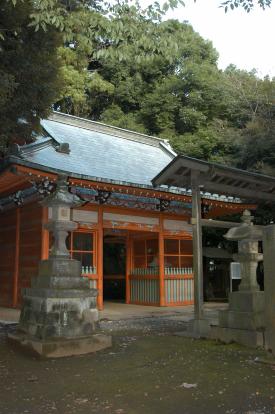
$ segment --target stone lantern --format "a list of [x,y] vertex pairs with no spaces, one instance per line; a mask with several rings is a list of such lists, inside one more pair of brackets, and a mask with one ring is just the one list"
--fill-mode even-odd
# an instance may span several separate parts
[[229,293],[229,310],[219,311],[219,326],[216,330],[216,337],[226,342],[234,341],[250,346],[263,346],[263,330],[265,325],[264,316],[264,292],[260,291],[257,282],[256,273],[258,262],[263,260],[263,256],[258,250],[259,240],[262,240],[262,227],[253,225],[252,220],[253,218],[248,210],[245,210],[242,217],[242,226],[231,228],[224,237],[228,240],[238,241],[238,253],[233,256],[236,261],[240,262],[241,276],[242,280],[238,291]]
[[56,191],[44,199],[41,204],[49,208],[50,218],[46,228],[52,232],[54,241],[50,252],[49,259],[40,261],[38,276],[32,279],[31,288],[22,289],[23,303],[17,333],[9,335],[10,339],[14,340],[44,356],[55,357],[93,352],[111,345],[111,337],[95,332],[98,313],[96,306],[97,290],[90,288],[89,279],[81,277],[81,262],[71,259],[66,246],[66,239],[69,232],[77,229],[77,224],[70,219],[71,210],[73,206],[81,205],[81,201],[77,196],[70,193],[67,186],[67,177],[62,175],[58,177]]
[[50,219],[46,227],[53,234],[54,242],[50,252],[50,257],[58,259],[69,257],[69,253],[66,246],[66,239],[68,235],[68,232],[75,230],[77,228],[77,224],[71,220],[71,208],[82,204],[79,197],[68,192],[66,180],[67,180],[67,176],[59,175],[57,182],[57,188],[55,192],[44,199],[41,203],[43,206],[48,207],[50,214]]
[[259,253],[259,242],[262,238],[262,230],[252,224],[253,217],[248,210],[245,210],[241,219],[243,223],[243,225],[239,227],[230,229],[224,237],[228,240],[238,240],[238,254],[233,255],[234,260],[240,263],[241,275],[241,282],[239,287],[239,291],[246,292],[260,291],[257,281],[257,270],[258,262],[263,260],[263,254]]
[[[39,275],[43,276],[43,283],[48,280],[52,287],[59,286],[64,288],[79,287],[83,288],[88,286],[88,280],[81,278],[81,262],[70,258],[70,255],[66,245],[66,240],[69,233],[77,228],[77,223],[71,221],[71,208],[82,205],[82,203],[79,197],[69,192],[67,185],[67,177],[64,175],[58,175],[56,191],[45,198],[40,204],[48,208],[49,214],[49,222],[44,226],[52,233],[53,239],[53,243],[50,249],[49,255],[49,259],[41,261],[39,265]],[[40,287],[41,283],[38,277],[33,280],[33,286]],[[97,294],[96,289],[89,289],[89,293],[96,298]],[[94,300],[94,308],[95,306],[95,298]]]

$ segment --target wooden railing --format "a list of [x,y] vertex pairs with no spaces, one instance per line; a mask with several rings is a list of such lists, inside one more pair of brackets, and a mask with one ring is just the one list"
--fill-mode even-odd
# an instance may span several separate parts
[[[165,286],[165,301],[168,306],[185,305],[192,304],[194,299],[193,286],[193,269],[189,267],[176,268],[166,267],[165,272],[164,284]],[[143,304],[158,305],[160,296],[159,295],[160,288],[159,281],[159,267],[149,267],[147,268],[139,268],[133,269],[130,276],[131,292],[131,303]]]

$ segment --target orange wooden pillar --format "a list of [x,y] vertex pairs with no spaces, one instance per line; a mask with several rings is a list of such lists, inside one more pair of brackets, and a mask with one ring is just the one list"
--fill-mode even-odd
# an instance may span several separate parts
[[159,294],[160,298],[159,305],[162,306],[166,306],[165,291],[165,277],[164,256],[164,244],[163,223],[163,218],[161,214],[159,220],[160,220],[159,231],[159,240],[158,238],[159,244]]
[[101,310],[103,309],[103,210],[102,206],[99,206],[98,211],[98,227],[97,248],[97,269],[98,281],[97,285],[98,291],[98,300],[97,298],[98,309]]
[[127,234],[126,245],[126,301],[125,299],[126,304],[129,304],[130,303],[131,293],[130,288],[131,290],[130,283],[130,277],[131,267],[132,249],[130,235],[129,230]]
[[49,231],[44,227],[45,225],[48,221],[48,209],[47,207],[43,207],[42,210],[42,220],[41,239],[41,260],[47,260],[49,256]]
[[17,208],[15,213],[16,217],[15,239],[15,253],[14,264],[13,285],[13,297],[12,306],[16,308],[18,301],[18,289],[19,269],[19,264],[20,244],[20,227],[21,221],[20,212],[20,208]]

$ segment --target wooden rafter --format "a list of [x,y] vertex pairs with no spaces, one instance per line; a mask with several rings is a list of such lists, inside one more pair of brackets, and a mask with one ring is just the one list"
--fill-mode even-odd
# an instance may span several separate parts
[[152,180],[154,185],[172,185],[178,187],[184,187],[187,189],[191,189],[191,175],[195,172],[199,174],[198,182],[200,187],[203,192],[207,192],[215,194],[232,196],[255,201],[259,200],[274,203],[275,201],[275,178],[273,177],[249,172],[229,167],[206,162],[183,156],[178,156]]
[[[176,201],[191,204],[192,199],[191,194],[189,195],[180,194],[166,191],[159,191],[158,189],[142,188],[137,187],[107,183],[69,177],[69,182],[72,187],[76,186],[89,189],[109,191],[115,193],[127,194],[139,197],[160,198],[165,200]],[[20,165],[11,165],[9,169],[3,172],[0,176],[0,186],[3,179],[6,183],[6,193],[0,193],[2,198],[20,189],[24,189],[31,186],[31,181],[38,181],[47,178],[52,181],[56,181],[58,175],[52,173]],[[212,199],[202,195],[203,203],[206,205],[211,205],[211,209],[205,216],[206,218],[210,217],[214,217],[218,215],[225,215],[227,213],[243,211],[245,209],[255,209],[255,205],[230,202],[224,200]],[[183,187],[183,184],[187,185],[190,180],[190,169],[186,167],[180,170],[177,168],[177,172],[181,172],[184,174],[183,179],[179,176],[174,179],[175,183],[180,179]],[[220,184],[224,190],[226,188],[226,184]],[[275,197],[275,195],[270,196]]]

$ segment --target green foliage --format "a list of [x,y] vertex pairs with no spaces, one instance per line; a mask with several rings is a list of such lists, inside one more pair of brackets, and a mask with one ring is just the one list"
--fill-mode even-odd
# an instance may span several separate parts
[[[1,142],[5,145],[19,137],[30,141],[32,131],[37,129],[40,117],[46,116],[53,102],[55,109],[71,114],[86,117],[124,128],[168,138],[178,152],[199,158],[230,164],[263,172],[273,172],[275,168],[274,155],[274,81],[267,78],[261,81],[254,72],[242,71],[231,65],[223,72],[217,69],[217,53],[210,42],[204,40],[187,24],[173,20],[162,22],[161,18],[167,7],[175,7],[178,2],[171,0],[161,7],[157,2],[143,10],[138,3],[119,2],[112,5],[94,0],[73,0],[66,2],[59,0],[18,1],[0,0],[1,9],[0,24],[0,80]],[[251,8],[256,2],[252,0],[223,1],[224,7],[245,7],[249,3]],[[269,0],[258,2],[263,7],[271,4]]]
[[146,131],[143,125],[138,122],[137,118],[137,114],[133,113],[129,113],[127,114],[123,113],[123,112],[119,106],[115,105],[111,105],[110,107],[103,112],[101,118],[102,122],[118,127],[131,130],[142,133],[145,133]]
[[208,125],[199,129],[194,133],[187,133],[183,135],[174,136],[171,142],[176,151],[197,158],[211,161],[225,164],[227,163],[231,163],[234,155],[234,146],[233,146],[235,134],[234,129],[228,127],[225,122],[215,119]]
[[0,42],[0,112],[1,116],[0,129],[0,140],[1,152],[5,152],[7,145],[13,141],[29,141],[33,130],[38,127],[40,118],[48,114],[52,102],[56,99],[60,83],[58,76],[59,61],[55,50],[60,41],[58,35],[50,30],[46,33],[42,30],[34,31],[28,26],[30,22],[30,13],[32,6],[30,1],[20,2],[15,8],[11,3],[4,0],[0,0],[0,31],[2,35]]
[[[119,26],[124,36],[117,42],[106,37],[94,38],[96,52],[91,55],[87,54],[86,45],[76,41],[58,50],[63,63],[62,72],[66,82],[56,107],[66,112],[84,116],[126,128],[130,128],[156,135],[179,134],[195,131],[199,128],[206,125],[209,120],[214,118],[219,110],[220,91],[218,86],[221,75],[216,66],[217,54],[210,43],[204,40],[187,24],[183,24],[176,21],[156,22],[135,13],[131,16],[120,9],[118,16],[112,18],[113,27]],[[108,53],[103,52],[108,48]]]
[[233,161],[238,167],[263,173],[274,174],[275,170],[275,137],[274,133],[275,121],[275,79],[270,80],[267,76],[265,79],[259,79],[255,72],[248,72],[239,70],[232,66],[225,71],[226,87],[228,98],[228,119],[231,125],[239,134],[238,138],[234,140],[234,154]]
[[[88,69],[90,65],[101,65],[100,61],[107,60],[117,64],[126,60],[133,60],[138,64],[152,60],[157,55],[164,55],[171,60],[177,49],[177,45],[167,31],[165,39],[156,28],[157,24],[167,7],[175,7],[177,0],[170,0],[162,7],[155,3],[143,11],[139,4],[117,3],[113,5],[95,0],[73,0],[69,2],[58,0],[0,0],[0,58],[1,90],[0,94],[1,116],[1,144],[4,149],[12,140],[31,140],[32,131],[37,130],[40,117],[46,116],[55,101],[55,108],[77,115],[99,117],[106,108],[106,101],[110,105],[114,103],[111,99],[114,93],[115,86],[97,71]],[[63,79],[63,88],[59,80]]]
[[275,171],[275,115],[272,120],[260,117],[257,117],[253,122],[249,123],[243,132],[242,140],[242,144],[239,151],[238,164],[240,167],[269,175],[274,175]]
[[[219,72],[216,65],[217,55],[211,45],[194,32],[191,26],[174,21],[170,21],[151,26],[152,22],[138,21],[139,33],[152,32],[160,44],[170,38],[171,44],[176,44],[177,48],[167,49],[162,55],[157,51],[148,55],[144,53],[144,47],[136,42],[134,37],[126,39],[121,48],[124,57],[122,63],[117,55],[103,57],[96,62],[91,62],[91,69],[97,72],[106,80],[114,85],[114,93],[112,99],[108,97],[103,106],[107,107],[114,104],[119,106],[124,114],[136,112],[139,123],[143,124],[149,134],[162,134],[166,131],[184,132],[196,129],[200,123],[204,123],[209,116],[213,117],[217,109],[217,99],[220,93],[216,85]],[[103,104],[101,99],[94,107],[99,107]],[[208,96],[210,104],[206,106],[205,97]],[[139,60],[135,60],[135,56],[139,56]],[[97,116],[93,112],[91,116]]]
[[274,88],[273,83],[269,78],[262,80],[257,77],[256,71],[247,72],[247,71],[237,69],[235,66],[231,65],[225,70],[225,73],[223,89],[227,96],[228,107],[227,108],[227,116],[235,126],[242,128],[249,122],[253,120],[261,111],[265,111],[269,106],[272,92],[270,91]]
[[272,0],[227,0],[222,2],[221,7],[224,7],[226,13],[229,10],[233,10],[239,7],[242,7],[245,11],[249,13],[255,6],[256,5],[260,6],[264,11],[266,8],[271,6]]
[[[175,21],[155,22],[135,13],[130,16],[121,9],[117,17],[112,16],[112,24],[124,33],[118,42],[103,37],[95,38],[96,52],[91,55],[87,54],[86,43],[77,42],[59,49],[59,53],[63,64],[62,69],[66,83],[56,107],[66,112],[87,117],[120,127],[158,136],[169,138],[177,152],[199,158],[260,171],[273,171],[271,130],[273,126],[262,131],[264,127],[263,114],[270,113],[269,118],[273,120],[274,96],[274,82],[268,78],[264,80],[259,79],[255,72],[247,72],[230,65],[224,72],[217,69],[217,54],[210,43],[202,39],[189,25]],[[145,37],[151,39],[151,44],[145,42]],[[158,43],[158,48],[154,48],[154,43]],[[271,155],[267,157],[266,153],[267,149]],[[109,49],[107,55],[103,49]]]

